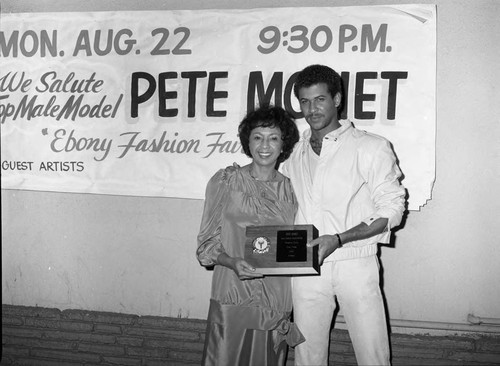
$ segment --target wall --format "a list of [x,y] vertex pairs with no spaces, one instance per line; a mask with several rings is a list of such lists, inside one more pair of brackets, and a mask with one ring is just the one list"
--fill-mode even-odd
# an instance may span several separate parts
[[[206,325],[206,320],[183,319],[152,316],[142,316],[81,310],[64,310],[36,307],[26,307],[3,305],[2,310],[2,365],[65,366],[99,365],[142,366],[176,366],[199,365],[202,357]],[[500,337],[475,335],[461,336],[450,336],[408,335],[391,333],[392,362],[393,366],[414,365],[450,366],[459,365],[497,365],[500,358]],[[355,365],[356,361],[351,341],[346,330],[335,329],[331,332],[330,365]],[[286,366],[294,365],[294,348],[289,348]]]
[[[391,318],[396,319],[467,323],[467,314],[490,318],[500,318],[500,269],[499,180],[499,121],[500,109],[498,87],[500,76],[497,66],[500,55],[500,2],[494,1],[419,1],[437,4],[438,21],[437,128],[436,177],[432,200],[419,211],[410,211],[402,229],[397,232],[394,246],[382,248],[381,256],[384,272],[384,288]],[[64,309],[83,309],[145,315],[205,319],[208,308],[211,274],[197,264],[194,254],[203,201],[2,190],[2,302],[6,304]],[[86,1],[48,0],[43,2],[10,0],[1,2],[1,12],[131,10],[153,10],[298,6],[347,6],[352,2],[320,0],[308,3],[294,0],[214,1],[150,1],[146,2],[98,0]],[[365,1],[356,2],[360,5],[391,4],[395,1]]]

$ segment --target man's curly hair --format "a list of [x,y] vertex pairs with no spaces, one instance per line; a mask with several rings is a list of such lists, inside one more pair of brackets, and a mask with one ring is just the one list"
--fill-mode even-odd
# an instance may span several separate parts
[[294,93],[297,99],[299,98],[299,90],[304,87],[306,88],[319,83],[325,83],[332,98],[339,92],[341,96],[341,100],[343,100],[343,95],[342,80],[339,74],[334,70],[327,66],[317,64],[308,66],[298,73],[294,86]]
[[249,146],[250,132],[257,127],[267,127],[271,128],[276,127],[281,130],[283,144],[282,151],[277,160],[277,165],[287,159],[293,151],[293,147],[299,139],[299,132],[294,119],[286,110],[280,107],[267,105],[264,105],[259,108],[249,112],[241,122],[238,129],[240,141],[244,152],[248,157],[252,158]]

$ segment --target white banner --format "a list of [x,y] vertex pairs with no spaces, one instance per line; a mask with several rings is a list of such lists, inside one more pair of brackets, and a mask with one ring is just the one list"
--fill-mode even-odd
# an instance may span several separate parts
[[51,191],[202,199],[207,181],[218,169],[236,162],[244,165],[249,160],[242,154],[237,135],[237,125],[247,111],[264,102],[283,106],[296,116],[301,130],[307,126],[291,90],[296,72],[308,65],[317,63],[329,65],[341,74],[346,88],[346,109],[343,114],[359,128],[385,136],[392,142],[405,177],[403,182],[409,193],[409,209],[417,210],[430,198],[435,175],[435,155],[436,13],[434,5],[393,5],[383,6],[230,10],[2,14],[0,20],[0,100],[2,188]]

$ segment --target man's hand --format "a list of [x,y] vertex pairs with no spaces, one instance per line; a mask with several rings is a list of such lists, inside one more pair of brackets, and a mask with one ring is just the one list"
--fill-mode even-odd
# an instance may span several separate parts
[[318,246],[318,258],[320,267],[323,263],[325,258],[329,256],[332,253],[339,247],[339,243],[336,235],[323,235],[319,237],[306,244],[309,247]]
[[[369,225],[363,222],[352,228],[346,231],[343,231],[341,235],[342,244],[350,243],[351,242],[368,238],[381,233],[387,230],[388,220],[387,218],[379,217]],[[313,240],[306,245],[311,246],[318,245],[318,254],[319,264],[321,265],[326,257],[339,248],[339,241],[336,235],[323,235]]]
[[227,166],[224,170],[225,175],[233,173],[237,170],[241,168],[240,167],[236,162],[233,162],[233,165]]

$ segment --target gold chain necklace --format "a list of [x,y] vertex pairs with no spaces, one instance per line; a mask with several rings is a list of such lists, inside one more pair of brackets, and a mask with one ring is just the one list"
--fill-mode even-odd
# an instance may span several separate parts
[[253,166],[250,166],[249,173],[251,177],[257,181],[266,182],[268,182],[274,180],[276,178],[277,174],[276,170],[274,170],[272,174],[270,179],[264,180],[256,177],[253,173]]

